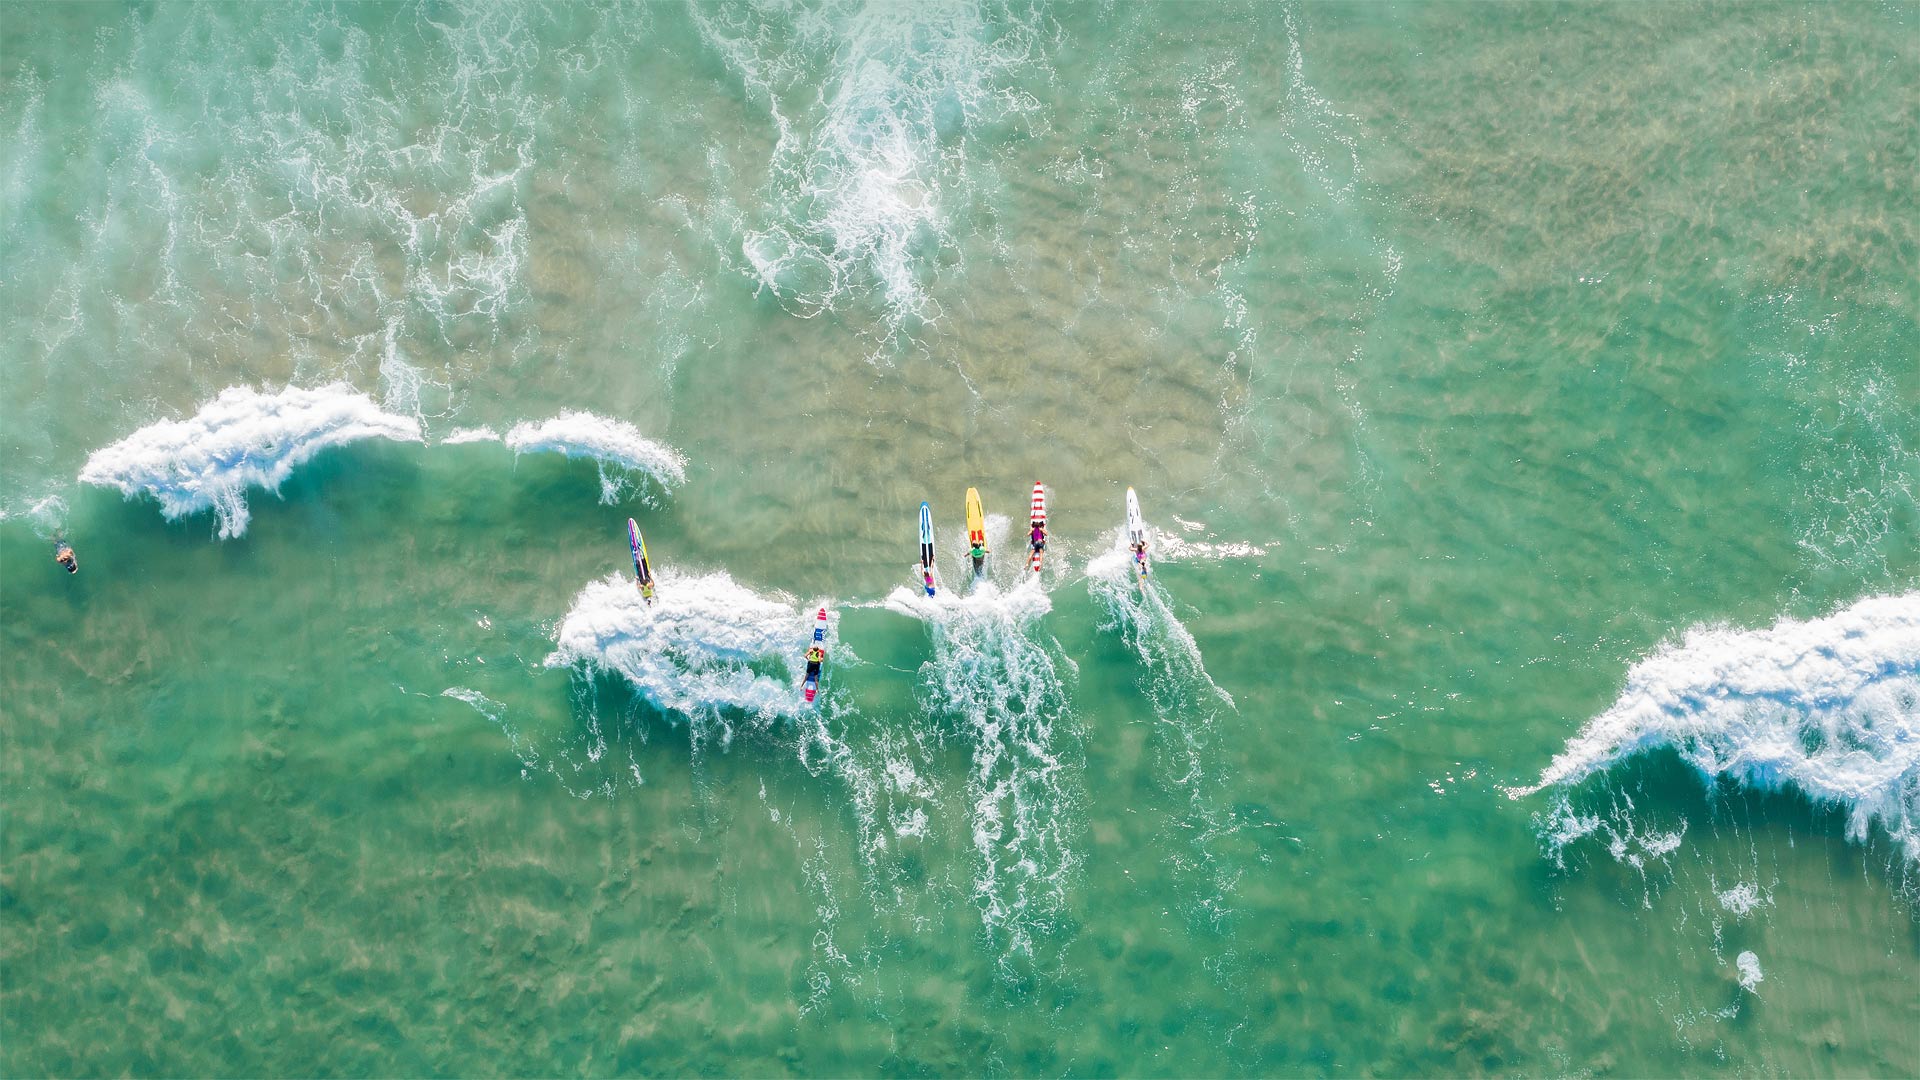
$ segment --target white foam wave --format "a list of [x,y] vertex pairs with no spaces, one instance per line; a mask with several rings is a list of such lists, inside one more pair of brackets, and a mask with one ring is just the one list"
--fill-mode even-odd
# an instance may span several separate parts
[[1920,861],[1920,594],[1868,598],[1832,615],[1802,622],[1785,618],[1764,631],[1700,626],[1633,666],[1617,702],[1587,724],[1546,769],[1537,785],[1508,791],[1515,799],[1551,786],[1571,786],[1642,750],[1669,747],[1706,777],[1724,777],[1765,790],[1790,785],[1818,802],[1846,808],[1848,838],[1861,841],[1876,822],[1901,846],[1908,860]]
[[[768,598],[736,583],[723,572],[687,577],[657,566],[657,603],[646,605],[630,577],[617,573],[592,583],[580,592],[556,632],[556,650],[544,660],[549,668],[580,666],[621,674],[654,706],[695,719],[720,721],[728,709],[764,720],[794,715],[804,707],[799,688],[812,613],[785,599]],[[830,615],[829,640],[834,639],[838,615]]]
[[562,453],[568,457],[591,457],[599,466],[603,503],[611,504],[621,495],[633,474],[645,475],[666,489],[685,481],[685,458],[674,448],[646,437],[630,423],[585,412],[565,411],[541,423],[519,423],[508,431],[502,441],[517,454],[546,451]]
[[951,622],[963,618],[1027,621],[1036,619],[1051,610],[1051,601],[1047,593],[1030,579],[1004,590],[989,581],[978,581],[970,592],[962,593],[952,588],[941,588],[935,596],[927,597],[922,589],[912,586],[897,586],[881,603],[889,610],[930,623]]
[[367,396],[342,383],[310,389],[291,387],[273,394],[246,387],[229,387],[190,418],[157,422],[91,455],[79,475],[81,482],[119,489],[128,498],[144,493],[155,497],[168,520],[210,509],[217,513],[221,539],[243,535],[250,517],[244,494],[251,486],[277,492],[294,468],[326,449],[372,438],[421,443],[423,436],[418,420],[384,411]]
[[1739,982],[1742,988],[1749,992],[1757,992],[1757,986],[1764,981],[1764,975],[1757,954],[1750,950],[1741,952],[1736,959],[1736,964],[1739,974]]

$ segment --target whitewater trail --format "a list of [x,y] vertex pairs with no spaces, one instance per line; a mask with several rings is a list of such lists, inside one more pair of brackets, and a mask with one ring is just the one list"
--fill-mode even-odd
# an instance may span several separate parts
[[[1721,777],[1761,791],[1791,786],[1816,802],[1845,809],[1848,839],[1864,841],[1877,823],[1911,862],[1920,862],[1920,593],[1866,599],[1831,615],[1805,621],[1785,619],[1762,631],[1698,625],[1632,667],[1616,703],[1587,723],[1543,772],[1537,784],[1507,791],[1515,799],[1550,788],[1567,789],[1633,755],[1668,747],[1709,781]],[[1550,820],[1551,840],[1561,845],[1594,830],[1597,821],[1563,810]]]
[[1074,846],[1081,822],[1081,735],[1069,708],[1063,670],[1072,673],[1071,662],[1038,640],[1037,622],[1052,606],[1037,581],[1004,590],[980,581],[964,596],[945,589],[933,599],[905,586],[887,596],[885,607],[926,623],[934,653],[920,671],[928,713],[953,717],[972,755],[966,790],[971,834],[978,859],[972,893],[1003,976],[1018,983],[1045,965],[1040,952],[1065,917],[1068,890],[1082,859]]
[[[1137,683],[1155,711],[1158,751],[1157,780],[1171,791],[1185,794],[1186,808],[1169,823],[1162,848],[1187,894],[1190,917],[1215,930],[1222,928],[1230,913],[1230,900],[1241,873],[1215,850],[1217,841],[1238,827],[1231,812],[1222,808],[1225,801],[1217,743],[1219,718],[1236,707],[1231,696],[1212,681],[1194,638],[1172,610],[1160,581],[1152,577],[1141,583],[1134,574],[1124,528],[1116,529],[1110,549],[1088,562],[1088,592],[1109,616],[1102,630],[1117,631],[1139,662]],[[1166,537],[1159,533],[1154,553],[1165,554]]]
[[156,499],[168,521],[210,509],[217,515],[221,540],[243,536],[250,519],[245,492],[254,486],[276,493],[294,469],[326,449],[375,438],[406,442],[424,441],[418,420],[384,411],[368,397],[341,382],[312,389],[289,387],[274,394],[245,387],[229,387],[190,418],[153,423],[91,455],[78,476],[82,482],[116,489],[129,498],[146,493]]

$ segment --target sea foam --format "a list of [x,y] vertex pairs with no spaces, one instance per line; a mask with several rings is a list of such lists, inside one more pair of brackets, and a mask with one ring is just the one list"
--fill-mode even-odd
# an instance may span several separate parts
[[418,420],[383,411],[366,395],[341,382],[311,389],[292,387],[271,394],[247,387],[229,387],[190,418],[156,422],[91,455],[79,475],[81,482],[116,488],[129,498],[144,493],[154,497],[169,521],[211,508],[217,514],[221,539],[244,535],[250,516],[245,496],[249,486],[277,492],[294,468],[326,449],[372,438],[411,442],[424,441]]
[[1761,790],[1792,786],[1817,802],[1846,809],[1848,838],[1862,841],[1877,822],[1912,861],[1920,861],[1920,593],[1864,599],[1827,617],[1804,621],[1784,619],[1764,631],[1700,625],[1633,666],[1617,702],[1588,723],[1544,771],[1538,784],[1508,791],[1515,799],[1551,786],[1572,786],[1633,754],[1668,746],[1707,778],[1724,777]]
[[1071,662],[1043,643],[1036,624],[1052,605],[1039,583],[1029,580],[1007,591],[981,581],[965,596],[946,590],[931,598],[910,587],[897,588],[885,599],[886,608],[926,622],[934,654],[920,670],[928,711],[955,719],[972,752],[966,794],[970,807],[969,824],[978,857],[973,894],[984,924],[998,951],[1002,976],[1018,982],[1044,964],[1042,949],[1065,920],[1069,887],[1083,859],[1074,846],[1081,824],[1081,738],[1061,673],[1071,670]]
[[[585,412],[565,411],[541,423],[521,423],[508,430],[502,441],[517,454],[546,451],[561,453],[569,457],[589,457],[595,460],[601,473],[602,503],[611,504],[622,494],[632,474],[646,475],[665,488],[685,481],[685,458],[676,449],[646,437],[630,423]],[[449,440],[470,441],[488,437],[477,432],[456,432]]]
[[886,337],[895,337],[940,314],[927,282],[939,251],[958,256],[955,216],[972,198],[976,177],[993,166],[973,145],[988,128],[1029,120],[1045,111],[1041,101],[1017,87],[1017,75],[1038,62],[1046,34],[1045,20],[1005,4],[829,5],[777,20],[758,13],[697,9],[693,20],[709,46],[743,80],[747,94],[770,110],[778,134],[769,166],[770,187],[759,199],[771,215],[742,235],[743,268],[790,312],[808,318],[836,308],[847,296],[875,292],[885,308]]
[[[693,718],[718,719],[722,710],[735,710],[765,719],[793,715],[805,707],[799,689],[813,612],[785,600],[768,598],[740,585],[723,572],[694,577],[657,567],[657,603],[648,606],[630,577],[617,573],[592,583],[580,592],[556,632],[556,650],[544,660],[549,668],[578,666],[621,674],[654,706]],[[779,676],[766,671],[778,664]]]
[[1147,741],[1153,756],[1155,781],[1170,793],[1185,792],[1187,807],[1169,814],[1159,846],[1171,870],[1188,917],[1200,924],[1220,928],[1230,913],[1241,870],[1222,851],[1221,840],[1241,827],[1226,794],[1220,748],[1220,718],[1235,708],[1232,697],[1208,675],[1197,642],[1178,617],[1159,579],[1137,580],[1122,528],[1114,533],[1112,549],[1092,559],[1087,566],[1088,593],[1109,615],[1101,629],[1117,631],[1138,662],[1138,685],[1152,708],[1157,723]]

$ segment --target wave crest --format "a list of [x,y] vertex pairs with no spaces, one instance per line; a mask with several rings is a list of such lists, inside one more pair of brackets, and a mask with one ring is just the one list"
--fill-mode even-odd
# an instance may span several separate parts
[[[630,423],[585,412],[566,411],[539,423],[523,422],[512,427],[501,440],[517,454],[546,451],[561,453],[568,457],[589,457],[595,460],[600,472],[603,504],[611,504],[621,495],[633,473],[647,476],[665,488],[684,482],[686,458],[670,446],[648,438]],[[487,437],[476,432],[466,432],[464,442]],[[448,441],[461,441],[459,432]]]
[[422,443],[423,434],[418,420],[384,411],[368,397],[342,382],[311,389],[292,387],[272,394],[247,387],[229,387],[190,418],[152,423],[120,441],[92,453],[79,475],[81,482],[118,489],[128,498],[144,493],[155,497],[168,521],[211,508],[218,515],[220,539],[242,536],[251,517],[244,494],[250,486],[277,492],[294,468],[326,449],[370,438]]
[[1696,627],[1633,666],[1617,702],[1587,724],[1543,772],[1538,784],[1508,791],[1514,799],[1553,786],[1572,786],[1636,753],[1667,746],[1709,779],[1720,775],[1763,790],[1791,785],[1816,801],[1846,808],[1848,838],[1863,841],[1874,822],[1884,827],[1910,860],[1920,862],[1920,593],[1865,599],[1831,616],[1805,621],[1784,619],[1765,630],[1744,631],[1725,627]]

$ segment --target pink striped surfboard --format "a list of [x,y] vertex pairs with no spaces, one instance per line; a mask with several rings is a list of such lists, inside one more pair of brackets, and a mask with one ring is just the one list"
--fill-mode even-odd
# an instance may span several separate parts
[[1033,488],[1030,517],[1030,527],[1041,529],[1041,538],[1037,544],[1030,543],[1031,549],[1030,570],[1037,573],[1041,569],[1046,539],[1045,533],[1047,517],[1044,487],[1037,480]]

